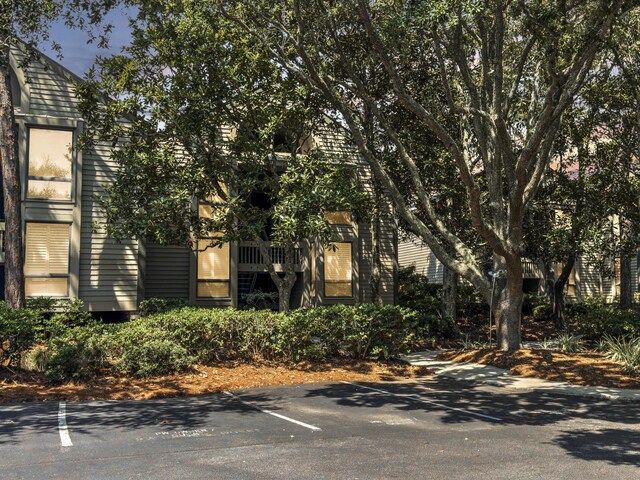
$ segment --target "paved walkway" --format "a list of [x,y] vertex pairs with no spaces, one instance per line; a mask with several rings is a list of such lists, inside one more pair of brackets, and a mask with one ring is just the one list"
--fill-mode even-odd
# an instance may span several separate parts
[[438,375],[459,380],[470,381],[508,388],[544,391],[579,396],[587,396],[629,402],[640,402],[640,389],[624,389],[575,385],[564,382],[539,379],[514,375],[503,369],[475,363],[460,363],[435,359],[442,352],[438,351],[425,351],[423,352],[415,352],[402,358],[414,365],[424,366],[434,371]]

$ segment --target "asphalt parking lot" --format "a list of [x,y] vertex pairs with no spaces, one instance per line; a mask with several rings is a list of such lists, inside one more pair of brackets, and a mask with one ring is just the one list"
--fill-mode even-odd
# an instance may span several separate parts
[[0,470],[2,479],[204,478],[217,479],[481,479],[627,479],[640,479],[640,406],[538,392],[514,391],[435,377],[413,382],[368,384],[337,383],[265,388],[203,396],[144,401],[58,402],[0,405]]

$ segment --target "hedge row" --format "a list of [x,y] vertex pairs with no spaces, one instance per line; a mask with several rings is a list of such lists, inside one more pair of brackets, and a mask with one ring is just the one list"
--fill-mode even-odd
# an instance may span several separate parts
[[336,357],[358,358],[395,356],[408,351],[412,343],[421,336],[417,313],[405,308],[364,304],[353,306],[341,305],[311,309],[299,309],[284,313],[277,313],[266,310],[209,309],[193,307],[184,307],[150,315],[121,324],[108,325],[97,322],[87,317],[79,319],[72,315],[72,321],[66,321],[63,314],[44,315],[38,310],[11,311],[5,308],[0,309],[0,340],[8,348],[2,351],[1,361],[43,370],[50,381],[58,381],[89,377],[101,370],[122,371],[138,376],[161,375],[185,370],[195,364],[204,364],[230,360],[252,361],[258,359],[287,360],[324,360]]

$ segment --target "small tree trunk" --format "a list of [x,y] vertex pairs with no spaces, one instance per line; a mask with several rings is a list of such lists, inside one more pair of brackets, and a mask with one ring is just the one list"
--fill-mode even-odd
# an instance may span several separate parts
[[630,309],[633,305],[633,292],[632,283],[631,260],[628,255],[621,255],[620,260],[620,292],[619,305],[621,309]]
[[292,286],[286,291],[288,289],[281,287],[278,288],[279,294],[279,312],[285,312],[290,310],[290,299],[292,287],[294,285],[290,285]]
[[544,273],[545,277],[544,281],[545,283],[544,287],[544,291],[549,303],[553,303],[554,299],[554,294],[555,274],[551,262],[544,262]]
[[566,326],[564,307],[564,291],[566,284],[575,265],[575,255],[570,255],[564,264],[561,272],[559,276],[556,280],[553,287],[553,300],[552,319],[557,330],[564,330]]
[[16,131],[11,94],[9,66],[9,49],[7,48],[1,51],[0,66],[0,160],[2,168],[2,176],[4,200],[5,218],[5,301],[10,308],[16,309],[25,307],[25,293],[23,264],[21,207],[20,203],[21,191],[19,176],[19,164],[17,150]]
[[284,277],[280,277],[276,271],[271,256],[270,243],[260,238],[256,238],[261,254],[271,278],[278,290],[279,304],[279,311],[290,311],[290,306],[291,294],[297,278],[294,262],[295,254],[295,247],[293,244],[285,246],[285,273]]
[[521,258],[519,256],[515,256],[506,262],[506,285],[500,292],[496,308],[497,343],[499,350],[510,351],[514,351],[521,348],[521,313],[523,300],[524,296],[523,291],[523,282]]
[[456,303],[457,297],[458,275],[453,271],[445,267],[443,277],[443,288],[442,295],[441,312],[443,319],[450,319],[455,321],[457,317],[457,305]]
[[372,303],[382,305],[381,286],[382,269],[381,252],[381,211],[379,203],[381,196],[377,182],[374,181],[374,195],[372,219],[371,225],[372,239],[371,275],[369,284],[371,291],[371,299]]

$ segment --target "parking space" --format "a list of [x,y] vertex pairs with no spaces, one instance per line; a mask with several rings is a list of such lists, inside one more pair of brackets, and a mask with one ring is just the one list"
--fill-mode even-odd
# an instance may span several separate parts
[[[428,424],[444,412],[469,417],[469,421],[477,420],[484,424],[500,420],[496,417],[432,400],[423,394],[392,391],[404,387],[388,385],[384,389],[368,385],[344,382],[328,385],[307,385],[231,393],[226,392],[198,397],[137,401],[69,402],[16,405],[2,408],[0,417],[1,447],[6,446],[29,446],[21,461],[27,463],[49,457],[62,451],[68,460],[90,456],[114,456],[140,454],[161,450],[209,448],[225,448],[257,443],[290,442],[314,435],[321,436],[379,434],[381,428],[394,427],[420,428],[422,423]],[[8,463],[14,465],[18,459]]]
[[30,403],[0,406],[0,466],[22,464],[34,458],[45,460],[55,458],[60,448],[60,439],[58,425],[58,410],[59,406],[57,402]]
[[[504,459],[507,464],[523,458],[525,452],[545,451],[550,458],[565,459],[566,455],[554,442],[554,432],[546,426],[582,426],[592,430],[601,422],[620,422],[638,433],[638,409],[616,414],[606,402],[583,402],[573,399],[534,393],[508,394],[453,381],[428,379],[418,382],[373,384],[341,383],[275,387],[192,397],[137,401],[75,402],[0,406],[0,466],[9,478],[54,478],[62,473],[69,478],[88,478],[75,473],[105,469],[105,478],[143,477],[151,471],[163,471],[167,478],[183,478],[177,464],[185,465],[190,474],[207,471],[204,465],[235,465],[228,473],[230,478],[334,478],[329,475],[313,477],[311,465],[322,465],[341,479],[340,468],[351,471],[368,470],[372,476],[360,478],[389,478],[389,472],[401,471],[410,478],[422,461],[435,462],[446,472],[459,467],[450,463],[452,458],[480,465],[486,460],[481,454]],[[404,458],[408,465],[385,466],[375,465],[396,455]],[[264,477],[258,465],[267,462],[271,477]],[[293,477],[280,476],[281,470],[299,472]],[[538,468],[539,478],[545,478],[544,471]],[[221,474],[204,478],[228,478]],[[254,473],[240,476],[239,471]],[[359,465],[348,458],[358,459]]]

